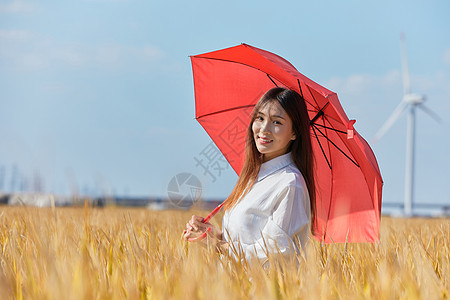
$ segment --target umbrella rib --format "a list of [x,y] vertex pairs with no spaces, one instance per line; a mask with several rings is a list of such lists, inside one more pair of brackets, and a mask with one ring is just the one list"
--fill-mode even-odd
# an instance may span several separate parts
[[272,82],[277,88],[278,86],[268,73],[266,73],[267,76]]
[[230,111],[244,108],[253,107],[256,105],[254,104],[249,104],[251,105],[246,105],[230,108],[218,111],[213,112],[196,117],[194,118],[197,119],[197,120],[201,118],[213,115]]
[[340,133],[347,134],[347,132],[336,129],[332,127],[325,126],[317,123],[313,124],[316,126],[320,126],[320,127],[335,131]]
[[316,126],[316,124],[312,124],[313,128],[317,129],[319,131],[322,135],[324,137],[336,148],[345,156],[351,161],[358,167],[361,167],[358,164],[341,149],[332,141],[318,128]]
[[304,98],[301,86],[300,80],[298,78],[297,80],[298,84],[300,93],[302,97],[303,98]]
[[328,106],[329,102],[327,102],[317,113],[314,117],[315,118],[311,119],[310,124],[311,126],[314,125],[315,121],[320,117],[324,115],[324,109]]
[[305,102],[309,104],[311,107],[316,108],[313,104],[304,97],[303,93],[299,79],[297,79],[297,80],[299,87],[300,94],[302,98],[303,98]]
[[323,154],[324,158],[325,158],[330,170],[332,169],[331,164],[328,159],[324,150],[318,137],[314,126],[312,126],[313,131],[315,135],[316,139]]
[[312,97],[317,106],[318,108],[319,106],[319,105],[314,96],[312,92],[311,91],[310,87],[307,85],[308,91],[309,89],[310,94]]
[[[324,241],[327,235],[327,229],[330,216],[331,208],[331,203],[332,197],[330,193],[330,199],[328,208],[327,212],[327,216],[324,228],[323,229],[323,239]],[[319,146],[320,147],[324,157],[326,160],[330,170],[332,170],[332,168],[330,162],[329,162],[324,150],[317,135],[315,126],[314,125],[316,124],[312,124],[311,128],[312,128]],[[333,181],[331,183],[333,186]],[[330,189],[333,190],[333,188]]]

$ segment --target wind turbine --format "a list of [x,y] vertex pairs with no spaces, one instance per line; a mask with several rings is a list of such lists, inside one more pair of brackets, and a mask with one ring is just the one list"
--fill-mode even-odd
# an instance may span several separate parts
[[439,122],[440,118],[432,111],[423,104],[426,99],[425,95],[417,94],[411,92],[411,87],[408,69],[405,42],[405,35],[401,34],[401,39],[402,77],[403,81],[403,99],[387,120],[378,131],[373,139],[373,143],[376,143],[390,128],[405,110],[407,114],[406,151],[405,175],[404,216],[411,216],[412,212],[414,177],[415,139],[415,127],[416,109],[417,107],[421,109],[426,113]]

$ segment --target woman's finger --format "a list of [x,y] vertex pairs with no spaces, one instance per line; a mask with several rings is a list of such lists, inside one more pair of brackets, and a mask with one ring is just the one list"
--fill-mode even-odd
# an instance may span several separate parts
[[203,222],[204,218],[199,216],[193,215],[189,221],[186,225],[186,228],[190,230],[197,231],[202,230],[200,229],[205,229],[206,227]]
[[197,221],[199,222],[203,222],[204,218],[200,216],[193,215],[191,218],[192,223],[193,222]]
[[202,227],[202,223],[192,223],[191,225],[192,227],[192,231],[200,231]]
[[192,222],[191,224],[193,229],[196,231],[198,231],[199,230],[199,226],[198,222]]
[[192,232],[187,230],[186,229],[183,233],[183,238],[186,242],[192,235]]
[[202,230],[208,226],[204,225],[206,224],[202,222],[197,219],[196,220],[192,220],[189,222],[190,224],[194,229],[196,231]]
[[187,230],[193,230],[193,226],[188,222],[186,225]]

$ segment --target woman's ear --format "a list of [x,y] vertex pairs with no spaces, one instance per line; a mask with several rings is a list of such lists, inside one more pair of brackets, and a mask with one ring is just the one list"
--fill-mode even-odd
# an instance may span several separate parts
[[296,138],[295,132],[294,134],[293,132],[291,139],[291,140],[295,140]]

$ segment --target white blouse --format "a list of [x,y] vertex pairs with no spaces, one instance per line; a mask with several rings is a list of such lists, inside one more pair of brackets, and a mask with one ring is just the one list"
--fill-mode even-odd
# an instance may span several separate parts
[[[262,164],[256,181],[246,195],[232,208],[225,212],[222,223],[223,236],[226,241],[231,242],[236,250],[241,249],[246,259],[256,257],[263,260],[267,258],[265,251],[272,253],[291,254],[299,251],[297,243],[292,242],[298,238],[304,251],[309,235],[310,219],[310,204],[309,195],[306,184],[302,175],[291,158],[291,153],[287,153]],[[232,248],[230,245],[230,254],[234,256]]]

